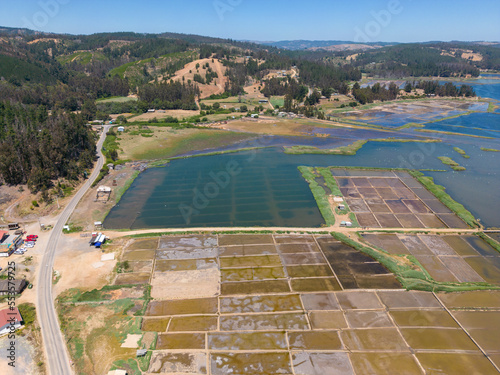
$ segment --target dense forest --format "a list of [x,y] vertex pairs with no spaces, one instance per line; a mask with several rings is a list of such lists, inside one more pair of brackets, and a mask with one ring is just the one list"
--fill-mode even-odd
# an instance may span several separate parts
[[[199,96],[200,92],[198,87],[191,83],[184,83],[172,81],[145,85],[140,88],[138,93],[140,101],[138,105],[142,109],[143,112],[147,111],[148,107],[158,109],[175,109],[194,110],[198,108],[194,99]],[[141,107],[142,105],[146,107]]]
[[440,48],[416,44],[404,44],[361,53],[352,64],[360,69],[364,72],[376,77],[392,78],[433,76],[436,77],[464,77],[468,75],[476,77],[479,75],[479,69],[471,62],[444,52]]
[[0,173],[4,181],[9,184],[27,184],[31,191],[46,191],[51,185],[53,180],[60,178],[74,180],[80,177],[84,171],[92,166],[95,159],[95,140],[91,131],[86,127],[82,116],[67,113],[57,110],[50,115],[44,106],[29,106],[4,102],[0,106]]
[[[259,83],[264,96],[284,96],[284,109],[312,116],[322,116],[316,105],[322,96],[329,98],[333,93],[348,94],[354,82],[352,93],[359,103],[368,103],[377,100],[392,100],[397,96],[398,88],[392,84],[387,88],[380,85],[364,88],[359,85],[363,73],[377,77],[454,77],[477,76],[480,69],[500,69],[500,48],[496,45],[453,42],[447,43],[402,44],[366,51],[359,51],[356,58],[347,59],[352,51],[334,52],[328,51],[282,50],[273,46],[193,35],[166,33],[161,34],[105,33],[90,35],[42,34],[23,29],[0,28],[0,181],[11,184],[27,183],[33,191],[46,191],[58,178],[75,179],[92,165],[95,152],[94,137],[84,124],[88,121],[106,118],[109,113],[145,112],[149,109],[197,109],[200,92],[198,84],[210,83],[219,78],[216,72],[209,70],[205,76],[195,75],[193,81],[172,82],[171,77],[186,64],[198,58],[218,58],[226,68],[227,81],[223,97],[243,94],[245,85]],[[474,96],[474,91],[468,86],[456,87],[451,84],[440,85],[433,81],[407,82],[405,90],[423,89],[426,95],[451,96]],[[138,100],[112,103],[98,100],[116,96],[126,96],[137,93]],[[264,79],[272,70],[295,70],[294,76]]]

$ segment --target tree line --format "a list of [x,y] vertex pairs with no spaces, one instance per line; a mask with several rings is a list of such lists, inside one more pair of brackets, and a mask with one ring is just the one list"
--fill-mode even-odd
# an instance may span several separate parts
[[79,179],[85,169],[91,168],[95,159],[95,138],[80,115],[66,113],[60,110],[55,110],[50,116],[45,106],[14,104],[5,101],[0,103],[0,175],[3,181],[8,184],[27,184],[31,192],[46,191],[52,186],[52,181],[62,178],[73,180]]
[[139,100],[138,106],[144,105],[143,103],[152,108],[159,109],[181,109],[190,110],[197,109],[195,98],[200,96],[200,91],[197,85],[190,82],[186,83],[170,80],[172,81],[144,85],[140,87],[138,92]]
[[443,53],[440,48],[418,44],[403,44],[361,53],[351,64],[359,68],[365,73],[378,77],[392,78],[433,76],[438,77],[462,77],[468,75],[477,77],[479,74],[479,70],[475,65],[460,58]]

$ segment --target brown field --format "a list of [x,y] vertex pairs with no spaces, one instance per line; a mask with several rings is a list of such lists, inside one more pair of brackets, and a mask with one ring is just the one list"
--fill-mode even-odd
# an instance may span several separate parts
[[199,114],[199,110],[186,110],[179,109],[175,110],[166,110],[163,112],[156,111],[152,113],[145,113],[129,118],[129,121],[147,121],[151,120],[155,118],[161,120],[167,117],[172,117],[176,118],[180,120],[188,118]]
[[315,122],[308,120],[303,120],[299,119],[295,120],[285,120],[276,118],[262,117],[258,119],[245,119],[229,121],[228,123],[223,125],[223,129],[229,130],[249,132],[260,134],[265,134],[291,136],[314,136],[313,132],[315,128],[326,128],[326,126],[319,122]]

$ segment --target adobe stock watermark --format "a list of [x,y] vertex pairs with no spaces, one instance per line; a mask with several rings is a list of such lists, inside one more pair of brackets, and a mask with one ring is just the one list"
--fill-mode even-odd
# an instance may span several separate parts
[[239,6],[243,1],[244,0],[214,0],[213,2],[213,6],[220,20],[220,21],[224,21],[226,13],[234,11],[235,7]]
[[[393,16],[398,15],[404,10],[401,0],[389,0],[385,8],[378,11],[369,11],[372,19],[365,24],[363,28],[355,27],[354,32],[355,30],[354,42],[361,43],[375,42],[375,38],[379,36],[383,29],[387,27],[391,23]],[[404,0],[408,2],[412,0]]]
[[68,4],[71,0],[41,0],[37,2],[40,9],[33,14],[29,20],[27,17],[22,17],[23,27],[33,30],[39,30],[47,25],[51,19],[55,17],[59,14],[61,6]]

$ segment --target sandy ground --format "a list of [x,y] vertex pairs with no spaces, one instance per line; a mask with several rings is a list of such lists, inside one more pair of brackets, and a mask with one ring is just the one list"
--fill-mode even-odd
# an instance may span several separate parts
[[102,266],[98,268],[94,268],[94,264],[101,262],[102,250],[89,246],[89,237],[81,237],[80,234],[70,234],[62,237],[58,251],[58,255],[55,260],[54,268],[61,276],[53,290],[55,298],[62,292],[70,288],[81,288],[85,290],[91,290],[96,288],[100,288],[110,282],[111,272],[116,264],[116,260],[102,262]]
[[152,285],[151,296],[155,299],[182,299],[189,295],[192,298],[200,298],[213,297],[219,294],[220,290],[220,270],[216,268],[201,270],[179,271],[156,273],[151,280],[151,287]]
[[462,53],[461,57],[464,59],[469,59],[473,61],[481,61],[483,60],[483,56],[481,54],[477,53],[473,53],[471,52],[473,51],[469,52]]
[[[219,94],[224,92],[224,88],[228,78],[224,74],[226,69],[217,58],[213,63],[211,58],[196,60],[185,65],[184,68],[176,72],[176,75],[172,79],[176,81],[180,81],[184,78],[186,82],[189,80],[193,81],[194,74],[199,74],[205,79],[207,69],[202,69],[203,65],[208,63],[211,69],[217,73],[218,77],[214,79],[210,85],[204,84],[198,84],[201,92],[201,98],[206,98],[213,94]],[[198,70],[195,68],[198,63],[200,66]]]
[[25,374],[35,375],[40,373],[36,367],[35,358],[35,350],[27,339],[23,337],[16,336],[16,341],[15,350],[16,356],[15,363],[15,367],[9,366],[8,361],[5,357],[10,345],[10,341],[7,336],[0,338],[0,373],[3,375],[27,375]]
[[[122,170],[111,170],[109,174],[99,183],[93,188],[89,189],[77,206],[70,217],[69,222],[70,223],[76,226],[80,226],[87,231],[94,231],[94,222],[103,220],[105,215],[113,206],[116,202],[116,195],[119,189],[121,189],[131,177],[135,171],[134,166],[136,164],[127,164]],[[101,200],[95,201],[97,190],[100,185],[108,186],[112,188],[112,192],[109,201]],[[116,187],[113,182],[113,181],[116,181]]]
[[142,338],[142,334],[128,334],[127,337],[121,346],[121,347],[126,348],[137,348],[139,347],[138,343],[141,338]]

